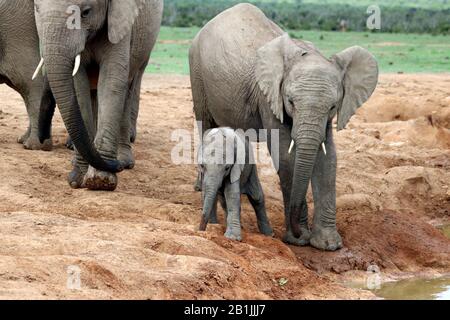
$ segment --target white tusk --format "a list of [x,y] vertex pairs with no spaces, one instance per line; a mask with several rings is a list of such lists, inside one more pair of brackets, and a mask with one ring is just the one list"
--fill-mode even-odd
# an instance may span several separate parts
[[293,141],[292,139],[288,153],[291,154],[292,151],[295,145],[294,139]]
[[80,54],[76,56],[74,69],[72,75],[73,76],[75,76],[77,73],[79,69],[81,62],[81,56]]
[[42,68],[44,64],[44,60],[42,57],[41,59],[38,66],[37,67],[32,77],[32,80],[36,80],[35,79],[38,75]]
[[327,155],[327,151],[326,148],[325,143],[322,143],[322,148],[325,155],[326,156]]

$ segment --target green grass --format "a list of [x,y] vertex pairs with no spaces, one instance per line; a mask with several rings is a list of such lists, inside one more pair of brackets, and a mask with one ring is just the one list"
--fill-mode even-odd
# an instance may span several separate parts
[[[349,32],[295,31],[290,31],[291,36],[304,39],[312,42],[328,57],[350,46],[358,45],[366,48],[375,55],[379,62],[381,71],[385,73],[400,72],[410,73],[431,72],[450,72],[450,36],[436,36],[428,35]],[[190,40],[194,38],[200,28],[177,28],[163,27],[157,44],[152,56],[151,62],[147,69],[148,72],[155,73],[189,74],[188,57],[188,52],[190,45]]]
[[[351,0],[302,0],[302,3],[325,4],[343,4],[363,6],[376,5],[390,7],[410,7],[415,8],[438,9],[450,9],[450,0],[375,0],[357,0],[359,1]],[[273,2],[294,2],[297,0],[260,0],[258,1]]]

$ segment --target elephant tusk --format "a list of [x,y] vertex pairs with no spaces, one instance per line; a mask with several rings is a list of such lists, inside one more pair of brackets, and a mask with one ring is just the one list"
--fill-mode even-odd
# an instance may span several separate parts
[[35,80],[42,68],[44,64],[44,60],[42,57],[41,59],[38,66],[37,67],[32,77],[32,80]]
[[327,151],[326,148],[325,143],[322,143],[322,148],[325,155],[326,156],[327,155]]
[[75,59],[75,64],[74,69],[72,75],[73,76],[75,76],[77,73],[79,69],[81,62],[81,56],[82,55],[78,54]]
[[292,151],[295,145],[294,139],[293,141],[292,139],[288,153],[291,154]]

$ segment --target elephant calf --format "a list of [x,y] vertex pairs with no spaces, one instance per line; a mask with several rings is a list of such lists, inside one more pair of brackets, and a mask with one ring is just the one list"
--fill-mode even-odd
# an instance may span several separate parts
[[255,211],[260,232],[265,235],[272,236],[273,232],[266,213],[263,191],[257,173],[256,165],[251,164],[252,155],[251,146],[231,128],[220,128],[211,130],[205,137],[199,156],[199,161],[202,174],[203,206],[203,213],[200,230],[205,231],[209,221],[217,223],[216,209],[218,199],[227,214],[227,230],[225,234],[228,239],[242,241],[241,233],[240,214],[241,209],[240,198],[241,194],[246,194]]

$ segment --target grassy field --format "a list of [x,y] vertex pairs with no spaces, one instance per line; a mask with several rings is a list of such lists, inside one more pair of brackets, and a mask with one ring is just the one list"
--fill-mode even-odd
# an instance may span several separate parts
[[[302,3],[310,3],[317,4],[315,3],[326,4],[343,4],[363,6],[375,5],[383,6],[392,7],[396,6],[401,7],[424,8],[431,9],[450,9],[450,0],[379,0],[375,1],[371,0],[357,0],[359,1],[351,0],[302,0]],[[268,2],[293,2],[297,0],[262,0]]]
[[[349,32],[294,31],[290,31],[291,36],[304,39],[313,42],[327,57],[353,45],[359,45],[366,48],[376,56],[380,64],[381,72],[389,73],[396,72],[412,73],[425,72],[450,72],[450,36],[436,36],[428,35]],[[152,55],[151,62],[147,69],[148,72],[157,73],[189,74],[188,60],[188,52],[190,43],[200,28],[175,28],[163,27],[156,47]]]

